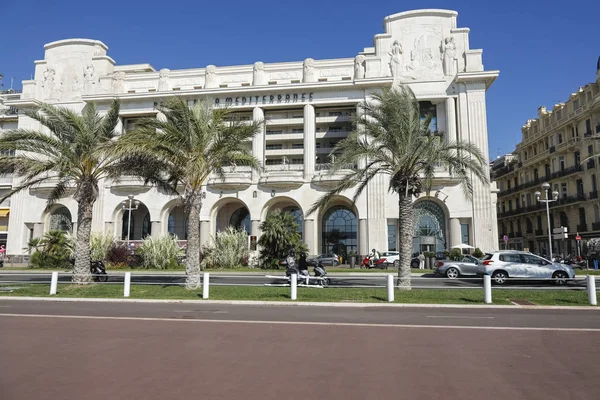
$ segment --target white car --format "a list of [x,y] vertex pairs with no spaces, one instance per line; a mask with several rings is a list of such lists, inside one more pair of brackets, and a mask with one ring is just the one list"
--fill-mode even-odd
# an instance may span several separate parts
[[575,278],[575,271],[568,265],[559,263],[555,263],[528,252],[511,250],[504,250],[486,254],[479,265],[477,275],[490,275],[493,282],[500,285],[506,283],[509,278],[553,279],[556,284],[561,285],[565,285],[568,280]]
[[384,259],[386,260],[381,263],[384,264],[386,269],[389,269],[392,265],[395,269],[399,268],[399,252],[397,251],[388,251],[386,252],[382,252],[380,255],[381,258],[386,258]]

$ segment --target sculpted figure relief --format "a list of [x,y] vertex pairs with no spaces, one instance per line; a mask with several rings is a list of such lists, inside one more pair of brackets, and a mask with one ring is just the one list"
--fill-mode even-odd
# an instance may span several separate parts
[[218,81],[217,74],[216,66],[212,65],[210,65],[206,67],[205,74],[205,88],[217,88],[219,85]]
[[401,76],[403,71],[403,50],[401,45],[398,41],[394,41],[392,45],[391,50],[388,54],[389,54],[391,58],[389,64],[392,76],[396,79],[395,80]]
[[444,72],[446,76],[452,76],[456,74],[455,68],[456,52],[456,46],[454,42],[454,37],[449,37],[444,40],[442,45],[443,57],[443,64]]
[[266,78],[264,70],[264,63],[259,61],[254,63],[253,70],[253,78],[252,85],[256,86],[260,85],[264,85],[267,84]]
[[164,68],[159,71],[159,74],[158,91],[168,91],[169,89],[169,82],[168,82],[170,75],[170,69]]
[[354,79],[361,79],[365,78],[365,65],[366,57],[363,55],[359,55],[355,57],[354,68]]
[[305,83],[312,82],[316,82],[317,78],[315,68],[315,63],[314,59],[310,58],[308,58],[304,60],[303,67],[303,82]]
[[124,81],[126,75],[125,72],[119,71],[120,72],[116,72],[113,76],[113,92],[116,93],[124,93],[125,90]]
[[44,89],[44,99],[48,99],[52,98],[54,89],[56,71],[52,68],[48,68],[44,71],[43,76],[42,86]]
[[84,91],[86,94],[90,94],[94,93],[95,83],[96,85],[96,79],[95,70],[94,66],[90,64],[85,67],[84,74]]

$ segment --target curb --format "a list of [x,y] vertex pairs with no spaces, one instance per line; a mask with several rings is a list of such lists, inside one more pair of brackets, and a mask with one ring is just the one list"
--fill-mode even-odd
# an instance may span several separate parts
[[105,303],[138,303],[161,304],[198,304],[255,306],[308,307],[332,307],[355,308],[433,308],[466,309],[504,309],[545,310],[582,310],[599,311],[600,307],[586,306],[532,306],[510,305],[468,305],[446,304],[423,304],[395,303],[352,303],[330,302],[299,302],[285,301],[280,302],[270,301],[230,300],[199,300],[155,299],[128,299],[94,298],[24,297],[0,296],[0,300],[33,301],[64,302]]
[[[138,271],[140,272],[129,271],[107,270],[107,274],[115,276],[124,276],[126,272],[131,272],[132,276],[138,275],[142,276],[186,276],[184,271],[165,272],[155,271]],[[387,275],[398,275],[394,272],[388,273],[342,272],[330,272],[328,276],[361,277],[387,277]],[[207,271],[212,275],[217,276],[256,276],[263,277],[269,274],[268,272],[254,272],[250,271],[246,272]],[[34,270],[30,271],[24,270],[20,271],[10,270],[4,270],[0,269],[0,275],[31,275],[38,274],[42,275],[46,274],[49,275],[55,271],[49,270]],[[411,277],[421,277],[425,275],[433,275],[433,273],[427,273],[423,274],[417,273],[411,273]],[[70,275],[73,271],[58,271],[60,275]],[[283,274],[284,270],[279,273]]]

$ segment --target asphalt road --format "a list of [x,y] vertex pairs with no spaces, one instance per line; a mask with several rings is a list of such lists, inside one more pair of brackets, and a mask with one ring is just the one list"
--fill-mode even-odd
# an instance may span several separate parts
[[[276,285],[287,283],[283,280],[269,278],[259,273],[246,274],[242,273],[214,273],[210,272],[210,285],[237,286],[262,286],[266,284]],[[473,277],[468,277],[456,279],[449,279],[435,276],[431,274],[426,274],[420,277],[412,276],[412,287],[416,289],[437,288],[480,288],[483,284],[481,278]],[[386,277],[378,274],[365,273],[360,276],[336,273],[330,275],[331,287],[386,287]],[[183,284],[186,278],[182,273],[176,274],[152,273],[146,274],[132,273],[131,284]],[[0,282],[9,283],[41,283],[50,281],[50,274],[26,273],[28,272],[19,273],[15,272],[7,273],[0,272]],[[512,281],[502,287],[511,288],[542,288],[554,289],[558,287],[551,282],[524,280],[519,281]],[[580,276],[576,280],[562,289],[585,289],[586,285],[584,277]],[[109,272],[109,283],[122,283],[125,275],[121,272]],[[71,282],[71,273],[59,273],[59,282]],[[284,271],[278,274],[270,272],[271,276],[279,275],[284,276]],[[595,280],[600,287],[600,275]]]
[[0,373],[0,397],[4,400],[40,398],[49,399],[104,399],[192,398],[264,400],[277,399],[366,399],[370,398],[451,399],[592,399],[598,396],[597,357],[600,352],[600,312],[596,310],[509,310],[503,309],[334,307],[282,306],[241,306],[206,304],[76,303],[0,300],[0,355],[3,367]]

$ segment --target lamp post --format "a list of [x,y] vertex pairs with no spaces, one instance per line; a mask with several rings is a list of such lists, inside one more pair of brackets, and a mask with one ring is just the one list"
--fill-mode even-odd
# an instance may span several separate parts
[[535,196],[538,202],[545,203],[546,205],[547,216],[548,226],[549,254],[550,261],[552,261],[552,234],[551,229],[549,207],[549,203],[554,202],[558,200],[559,193],[556,191],[552,191],[553,199],[550,199],[549,194],[549,190],[551,186],[548,182],[544,182],[541,186],[545,194],[545,199],[541,200],[541,193],[538,191],[535,192]]
[[126,246],[129,251],[130,230],[131,228],[131,215],[132,211],[137,210],[139,207],[140,202],[141,201],[137,200],[134,201],[134,195],[128,195],[128,200],[124,200],[122,203],[122,207],[123,211],[128,211],[128,226],[126,240]]

